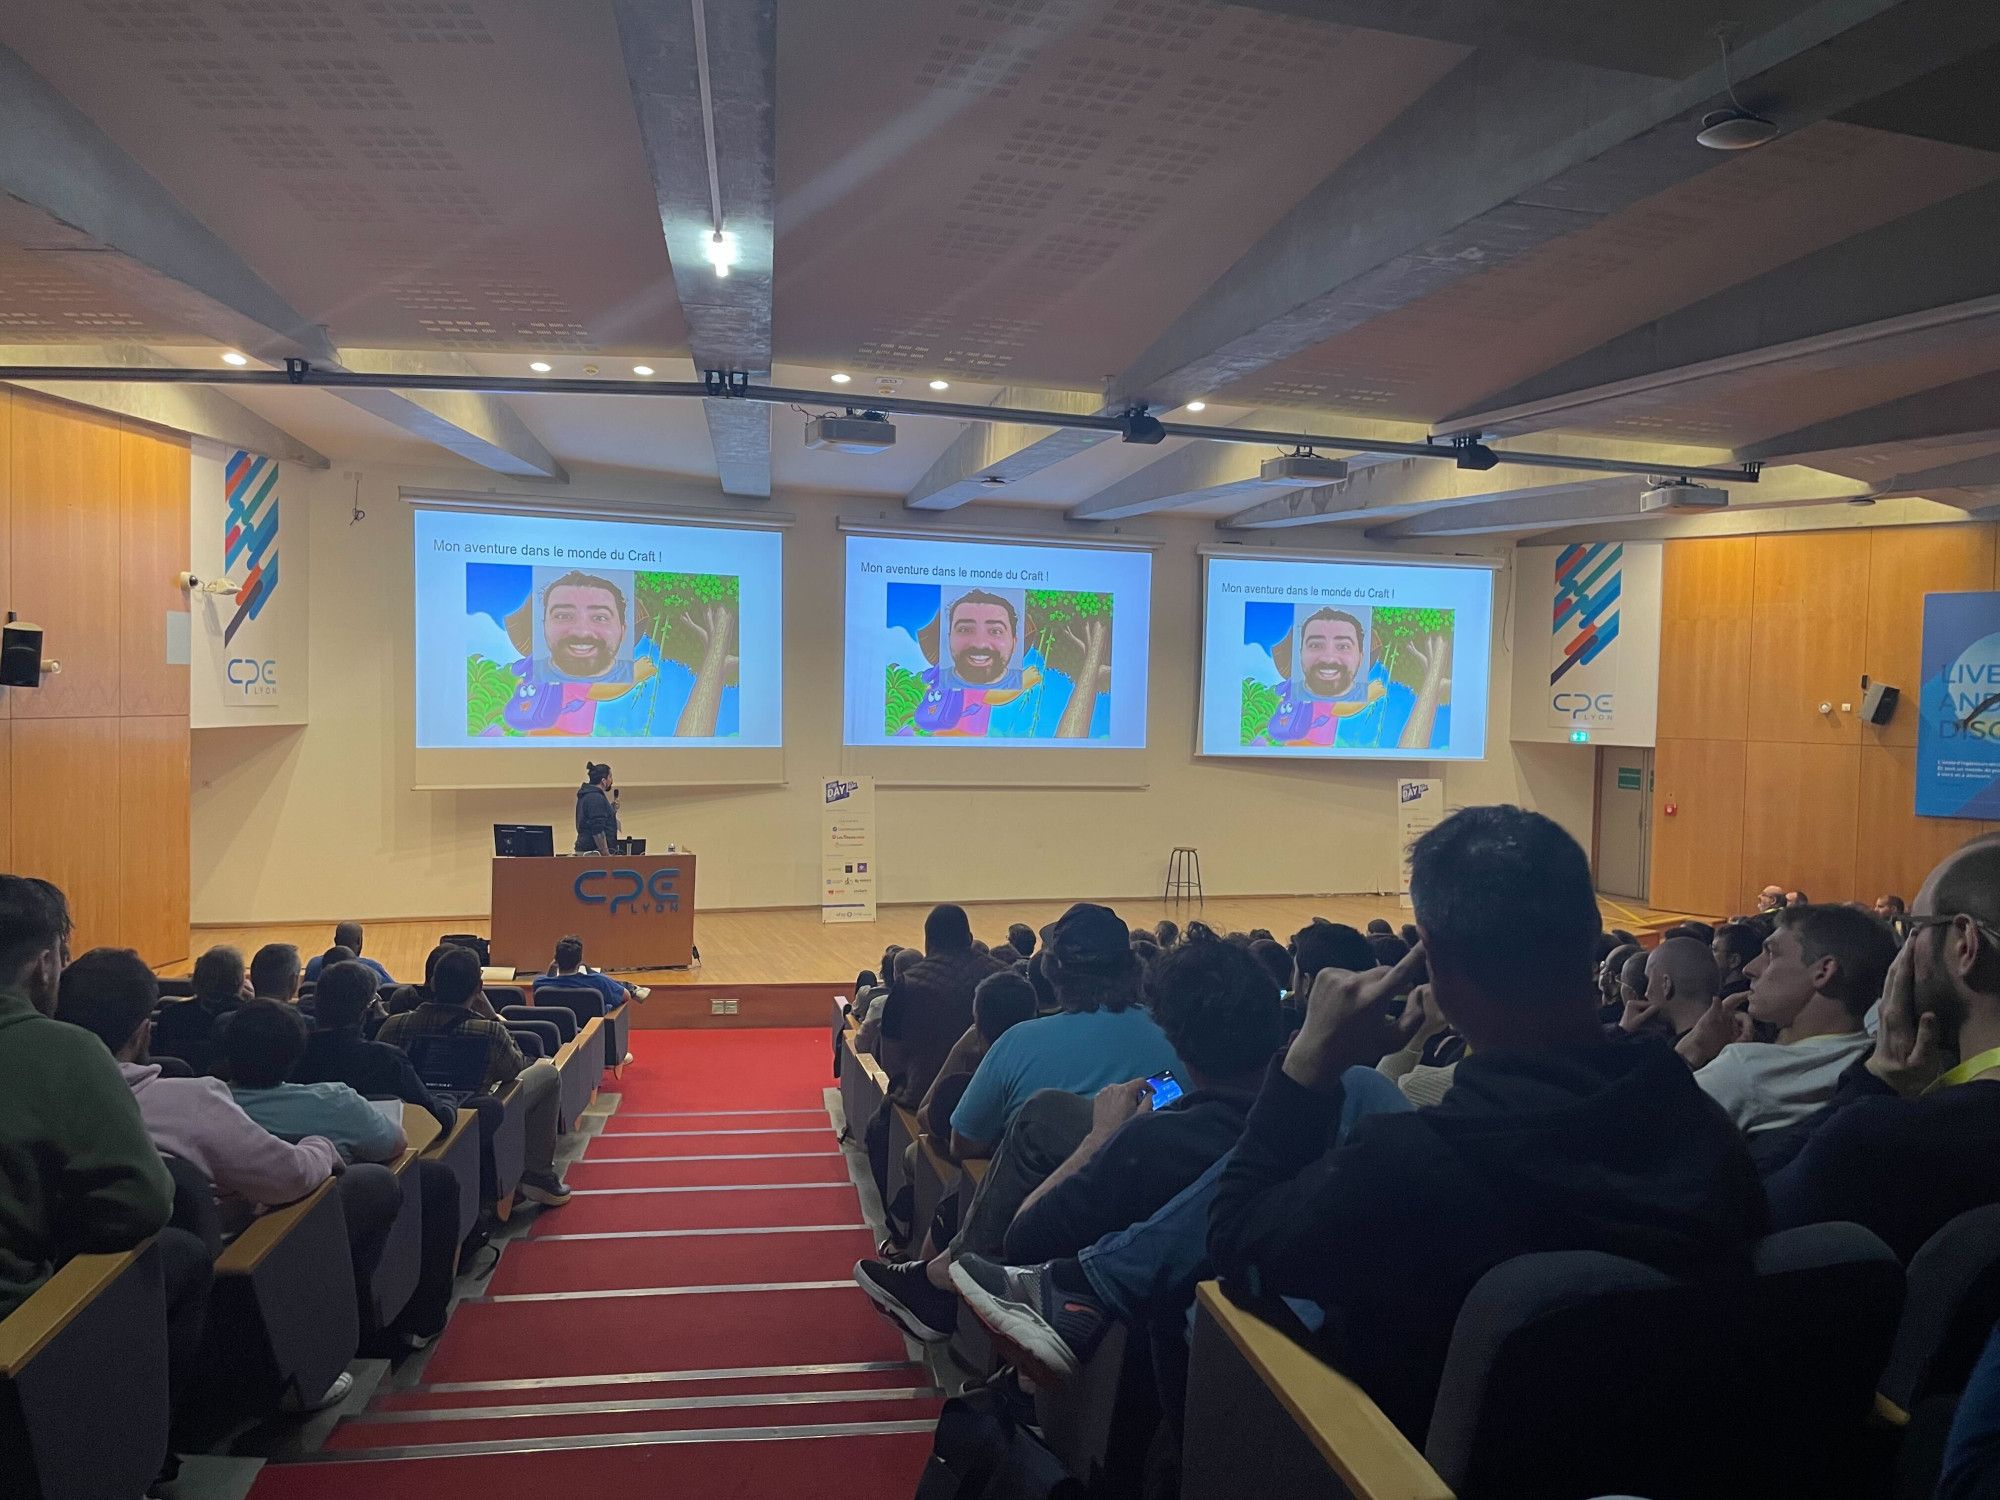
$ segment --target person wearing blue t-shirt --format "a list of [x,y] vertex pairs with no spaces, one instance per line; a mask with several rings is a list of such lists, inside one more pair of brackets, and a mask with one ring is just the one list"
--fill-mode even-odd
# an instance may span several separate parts
[[1047,930],[1044,966],[1062,1010],[1018,1025],[1001,1034],[981,1060],[951,1118],[952,1148],[958,1159],[991,1156],[993,1161],[950,1248],[929,1260],[897,1265],[866,1259],[855,1267],[856,1280],[878,1309],[912,1336],[929,1343],[946,1341],[955,1325],[958,1301],[948,1276],[952,1257],[968,1251],[997,1254],[1009,1224],[1030,1193],[1068,1157],[1093,1126],[1092,1097],[1110,1085],[1142,1080],[1167,1069],[1188,1076],[1169,1041],[1141,1002],[1140,969],[1126,924],[1110,908],[1079,902]]
[[580,937],[569,935],[559,940],[555,946],[553,966],[549,972],[535,977],[533,987],[538,997],[547,989],[590,989],[602,997],[604,1009],[607,1014],[628,999],[628,986],[602,973],[588,968],[584,963],[584,946]]
[[[364,932],[361,922],[343,921],[335,926],[332,947],[348,950],[340,959],[349,957],[361,963],[374,972],[381,987],[393,987],[396,982],[385,967],[377,961],[364,955],[362,947]],[[326,965],[328,954],[320,954],[307,961],[304,972],[304,980],[316,983],[321,971]]]

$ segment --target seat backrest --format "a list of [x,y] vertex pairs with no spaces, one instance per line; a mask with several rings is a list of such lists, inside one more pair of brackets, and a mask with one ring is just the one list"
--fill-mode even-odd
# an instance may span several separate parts
[[1900,1306],[1902,1271],[1879,1238],[1844,1223],[1785,1231],[1760,1243],[1750,1265],[1682,1282],[1640,1263],[1592,1251],[1523,1256],[1487,1272],[1466,1300],[1458,1318],[1425,1449],[1431,1465],[1462,1500],[1529,1494],[1545,1500],[1629,1493],[1665,1500],[1828,1492],[1812,1475],[1838,1472],[1860,1435]]
[[605,997],[600,991],[590,987],[551,984],[535,986],[533,997],[535,1005],[564,1008],[576,1016],[579,1025],[585,1020],[606,1014]]
[[484,1037],[438,1032],[413,1038],[409,1051],[412,1064],[427,1087],[440,1088],[460,1093],[476,1092],[486,1084],[487,1049]]
[[1986,1335],[2000,1315],[2000,1204],[1991,1204],[1960,1214],[1931,1237],[1910,1261],[1904,1311],[1879,1390],[1905,1411],[1932,1394],[1961,1391]]
[[188,1159],[172,1155],[162,1155],[173,1181],[174,1199],[170,1225],[195,1235],[207,1249],[212,1258],[221,1251],[222,1239],[222,1221],[212,1182],[200,1167]]
[[559,1043],[566,1044],[577,1036],[581,1023],[575,1014],[561,1005],[544,1005],[539,1000],[533,1005],[511,1005],[500,1008],[499,1014],[510,1023],[518,1021],[551,1025],[556,1028]]
[[551,1023],[514,1021],[510,1020],[505,1023],[520,1052],[531,1061],[552,1057],[560,1045],[558,1034]]

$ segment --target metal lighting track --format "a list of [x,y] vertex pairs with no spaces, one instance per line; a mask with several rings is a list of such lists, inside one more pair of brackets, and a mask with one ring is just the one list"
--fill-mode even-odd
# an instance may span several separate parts
[[[1123,433],[1125,418],[892,397],[847,398],[813,390],[731,383],[721,378],[704,382],[466,374],[426,375],[318,369],[300,360],[283,369],[223,371],[161,367],[42,365],[0,366],[0,382],[174,384],[400,390],[518,395],[557,394],[693,399],[724,397],[769,405],[799,405],[1077,430]],[[1342,435],[1163,422],[1164,434],[1212,442],[1380,454],[1456,463],[1460,451],[1447,442],[1395,442]],[[1497,463],[1649,477],[1658,475],[1741,484],[1758,482],[1758,465],[1712,467],[1663,464],[1658,460],[1623,460],[1493,448]]]

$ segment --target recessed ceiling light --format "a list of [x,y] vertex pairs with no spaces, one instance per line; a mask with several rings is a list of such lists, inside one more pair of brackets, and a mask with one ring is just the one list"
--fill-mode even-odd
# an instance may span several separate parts
[[1186,403],[1185,410],[1191,413],[1200,413],[1206,409],[1206,402],[1199,400],[1193,400]]
[[836,384],[846,384],[850,382],[851,376],[844,372],[835,372],[830,377],[831,381]]
[[929,387],[935,391],[943,391],[949,389],[949,382],[942,379],[934,379],[929,382]]
[[247,357],[239,352],[231,350],[224,352],[221,356],[223,362],[232,366],[242,366],[247,365],[248,361]]
[[550,373],[552,369],[551,364],[545,361],[536,360],[531,362],[529,368],[534,372],[540,374]]
[[655,373],[653,367],[643,364],[639,364],[632,367],[634,374],[640,376],[650,376]]

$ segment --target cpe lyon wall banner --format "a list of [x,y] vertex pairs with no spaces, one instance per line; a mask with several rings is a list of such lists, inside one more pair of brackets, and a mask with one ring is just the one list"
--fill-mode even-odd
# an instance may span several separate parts
[[2000,592],[1926,594],[1921,659],[1921,680],[1917,688],[1918,734],[1914,812],[1924,816],[1981,819],[2000,818]]
[[1518,741],[1599,743],[1626,746],[1652,746],[1656,732],[1661,604],[1662,545],[1604,541],[1516,549],[1512,739]]
[[202,582],[227,581],[237,586],[226,593],[198,591],[190,596],[190,718],[193,729],[302,724],[307,721],[307,513],[284,496],[294,473],[275,459],[198,440],[192,444],[190,483],[191,569]]

